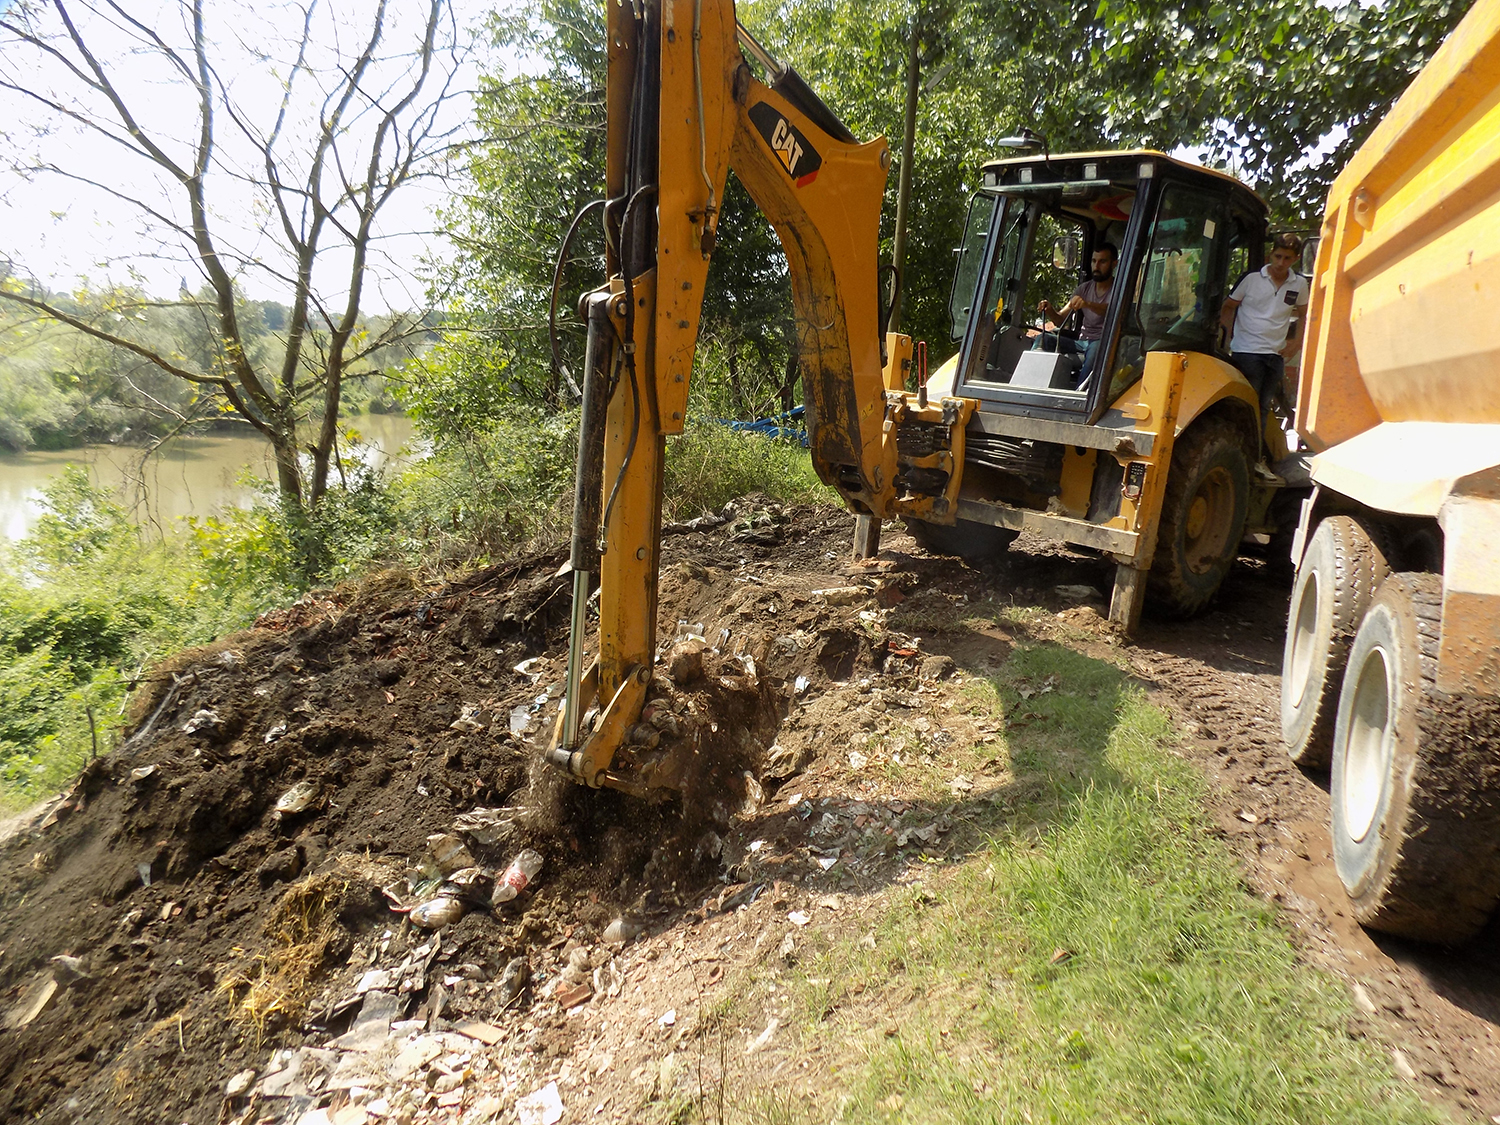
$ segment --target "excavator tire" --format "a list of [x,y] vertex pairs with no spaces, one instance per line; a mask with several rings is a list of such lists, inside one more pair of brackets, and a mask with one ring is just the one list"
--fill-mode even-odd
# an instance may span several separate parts
[[1214,596],[1238,553],[1247,514],[1249,487],[1249,465],[1243,433],[1226,419],[1213,417],[1197,421],[1179,438],[1173,451],[1159,526],[1155,556],[1148,577],[1149,606],[1164,617],[1186,618],[1202,610]]
[[1369,928],[1418,940],[1457,946],[1474,935],[1485,923],[1500,896],[1500,761],[1493,751],[1500,737],[1500,699],[1446,696],[1435,688],[1442,602],[1442,578],[1432,574],[1397,573],[1384,580],[1354,639],[1339,701],[1331,771],[1333,859],[1358,921]]
[[1393,569],[1394,538],[1385,526],[1341,515],[1325,518],[1316,528],[1298,568],[1291,597],[1281,676],[1281,716],[1283,739],[1289,758],[1302,768],[1314,771],[1329,767],[1341,683],[1354,635],[1378,588]]
[[960,519],[953,525],[942,525],[908,517],[905,522],[908,531],[926,551],[932,554],[958,556],[971,563],[979,563],[1003,553],[1018,536],[1017,531]]

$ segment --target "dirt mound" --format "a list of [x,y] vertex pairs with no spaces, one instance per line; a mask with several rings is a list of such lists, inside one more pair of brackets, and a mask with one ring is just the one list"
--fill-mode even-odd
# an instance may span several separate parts
[[[692,899],[720,873],[721,828],[803,765],[837,720],[778,743],[783,718],[812,683],[846,679],[917,654],[904,638],[860,627],[860,605],[903,595],[878,572],[854,577],[845,589],[816,586],[848,545],[848,518],[807,511],[684,529],[666,541],[660,633],[670,639],[679,620],[706,650],[698,674],[656,681],[651,708],[672,714],[665,739],[694,739],[718,772],[691,779],[696,798],[650,805],[608,792],[585,792],[538,765],[533,743],[552,721],[564,664],[569,591],[559,555],[536,556],[479,572],[445,589],[423,592],[395,574],[347,591],[311,596],[232,638],[173,658],[137,694],[132,732],[117,751],[93,763],[41,825],[0,844],[0,1012],[0,1117],[102,1121],[220,1121],[225,1079],[279,1046],[298,1047],[346,1031],[357,1010],[341,992],[366,966],[437,958],[485,985],[437,1000],[439,1013],[489,1018],[517,999],[495,981],[518,956],[534,963],[626,915],[644,922]],[[523,846],[545,857],[537,891],[499,909],[475,911],[433,941],[392,912],[388,888],[429,864],[427,840],[477,808],[488,828],[464,837],[475,863],[493,875]],[[400,996],[401,1014],[433,1013],[430,983],[419,973]]]

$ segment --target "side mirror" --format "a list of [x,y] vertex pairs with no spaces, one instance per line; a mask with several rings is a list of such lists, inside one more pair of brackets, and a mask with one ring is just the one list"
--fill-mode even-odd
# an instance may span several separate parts
[[1320,237],[1315,236],[1307,239],[1303,244],[1301,258],[1299,265],[1299,272],[1306,276],[1311,277],[1316,267],[1317,254],[1320,242]]
[[1078,266],[1080,246],[1078,237],[1069,235],[1056,237],[1053,248],[1053,264],[1055,269],[1072,272]]

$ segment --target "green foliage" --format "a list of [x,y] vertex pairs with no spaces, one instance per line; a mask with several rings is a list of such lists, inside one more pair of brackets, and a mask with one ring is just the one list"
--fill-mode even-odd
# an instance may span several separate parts
[[702,422],[689,425],[681,436],[668,440],[665,474],[665,506],[667,519],[687,519],[706,512],[717,512],[731,499],[758,491],[783,504],[836,503],[838,498],[817,479],[807,450],[792,441],[739,432],[712,423]]

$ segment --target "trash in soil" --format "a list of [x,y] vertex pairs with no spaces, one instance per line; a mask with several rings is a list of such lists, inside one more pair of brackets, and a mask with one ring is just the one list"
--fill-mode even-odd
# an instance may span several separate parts
[[152,883],[151,863],[147,862],[142,862],[137,864],[137,871],[144,887],[150,887]]
[[873,590],[863,586],[845,586],[820,589],[811,591],[811,596],[822,598],[829,606],[842,606],[851,605],[868,599],[873,596]]
[[788,914],[788,921],[794,925],[800,927],[808,925],[811,921],[811,916],[804,912],[800,911],[793,911]]
[[409,912],[408,917],[414,925],[427,929],[437,929],[458,921],[468,912],[468,905],[460,898],[455,896],[441,895],[418,905]]
[[66,954],[58,954],[49,959],[53,967],[53,977],[59,984],[67,985],[77,980],[84,979],[88,976],[81,958]]
[[530,969],[528,961],[520,956],[507,963],[497,983],[497,990],[502,1006],[508,1006],[524,989],[530,978]]
[[1102,600],[1103,596],[1096,588],[1086,585],[1074,585],[1064,584],[1054,587],[1055,593],[1065,599],[1075,601]]
[[475,867],[475,861],[464,844],[457,836],[447,833],[433,834],[427,838],[428,852],[442,875],[449,875],[462,869]]
[[854,770],[863,770],[869,761],[868,756],[859,751],[851,751],[848,756],[850,767]]
[[561,1120],[564,1110],[557,1083],[553,1081],[529,1095],[516,1101],[516,1109],[520,1125],[554,1125]]
[[605,929],[602,940],[607,944],[626,945],[641,932],[642,927],[623,918],[616,918]]
[[130,776],[134,782],[141,782],[147,780],[157,772],[158,768],[157,764],[151,764],[133,769]]
[[670,1009],[659,1018],[657,1022],[660,1027],[667,1028],[674,1026],[676,1022],[677,1014],[675,1009]]
[[185,723],[182,729],[184,733],[193,734],[201,730],[221,725],[222,720],[214,709],[200,709]]
[[518,737],[524,736],[534,728],[536,715],[530,705],[521,705],[512,709],[509,716],[508,729],[511,734]]
[[479,807],[455,817],[454,830],[470,837],[478,845],[489,846],[497,844],[512,832],[522,809],[513,807],[491,808]]
[[533,684],[538,682],[543,674],[548,664],[547,657],[538,656],[526,659],[515,665],[513,670],[518,674],[528,677]]
[[278,798],[273,810],[275,814],[282,816],[297,815],[307,810],[314,802],[320,794],[320,787],[318,782],[309,779],[298,783],[286,791]]
[[495,906],[513,900],[532,883],[543,865],[544,859],[539,853],[531,849],[527,849],[520,852],[496,881],[491,900]]
[[795,678],[794,685],[794,693],[799,696],[807,690],[810,682],[807,676],[800,675]]
[[1038,683],[1032,683],[1028,681],[1019,682],[1016,689],[1018,695],[1024,699],[1029,699],[1035,696],[1054,692],[1059,682],[1058,676],[1054,674],[1046,677]]
[[228,1099],[237,1099],[246,1095],[250,1090],[254,1083],[257,1073],[254,1069],[245,1069],[232,1076],[227,1082],[224,1089],[224,1096]]
[[288,729],[288,724],[284,721],[279,721],[267,730],[263,737],[263,742],[268,745],[285,735]]
[[456,730],[467,733],[478,733],[487,729],[486,724],[477,718],[481,710],[479,704],[469,703],[462,704],[460,716],[449,724],[449,729]]
[[747,1045],[745,1054],[753,1054],[769,1044],[779,1025],[779,1020],[772,1016],[768,1021],[765,1030]]
[[50,976],[35,982],[24,991],[18,1001],[4,1017],[3,1026],[6,1030],[15,1030],[26,1026],[33,1022],[48,1005],[59,990],[59,983]]

